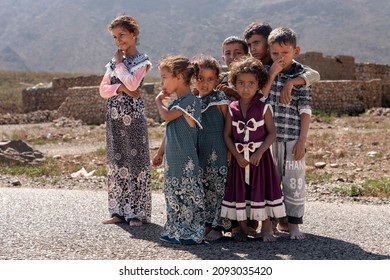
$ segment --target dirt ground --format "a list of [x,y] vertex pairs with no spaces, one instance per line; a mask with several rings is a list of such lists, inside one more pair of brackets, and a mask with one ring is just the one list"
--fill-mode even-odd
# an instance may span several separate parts
[[[338,186],[360,186],[368,180],[390,183],[390,146],[388,140],[390,136],[390,111],[382,108],[369,110],[366,114],[354,117],[339,117],[323,115],[317,115],[313,116],[307,144],[307,159],[306,163],[307,175],[306,181],[312,187],[311,191],[326,193]],[[18,139],[26,142],[35,149],[41,151],[46,156],[61,160],[64,167],[74,168],[73,173],[77,165],[105,168],[105,125],[91,126],[84,125],[76,121],[63,119],[49,123],[21,125],[0,125],[0,140]],[[164,127],[149,120],[149,137],[151,156],[155,154],[157,149],[164,134]],[[155,170],[155,180],[162,180],[161,168]],[[389,200],[388,194],[384,199]]]
[[[316,168],[318,176],[326,176],[329,180],[350,181],[356,181],[368,179],[377,180],[389,178],[390,145],[388,141],[390,134],[390,119],[389,115],[376,115],[381,114],[381,110],[371,110],[366,114],[356,117],[323,118],[319,117],[314,117],[311,125],[307,147],[308,153],[307,168],[311,169]],[[326,163],[325,167],[321,168],[320,162]],[[314,167],[317,163],[318,168]]]

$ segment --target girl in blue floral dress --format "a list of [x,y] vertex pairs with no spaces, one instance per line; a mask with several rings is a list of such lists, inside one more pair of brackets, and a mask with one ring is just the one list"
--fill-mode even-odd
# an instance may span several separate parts
[[[164,191],[166,203],[166,211],[167,219],[160,237],[160,241],[177,244],[197,244],[203,241],[205,230],[204,195],[199,169],[199,162],[197,150],[198,130],[201,126],[200,122],[201,112],[201,101],[191,93],[190,85],[191,79],[196,70],[187,58],[180,56],[168,56],[159,63],[159,69],[162,82],[162,90],[156,98],[156,105],[161,116],[167,124],[165,137],[157,154],[153,159],[153,165],[160,165],[164,158]],[[177,98],[167,108],[162,102],[169,97],[176,92]]]
[[198,140],[198,149],[200,169],[203,187],[205,194],[205,214],[206,224],[205,241],[213,241],[223,237],[223,232],[231,228],[231,223],[229,219],[221,217],[221,206],[225,191],[228,171],[228,163],[227,158],[228,150],[224,141],[224,120],[226,116],[230,100],[223,91],[217,91],[215,88],[219,81],[220,65],[216,59],[210,56],[201,55],[192,61],[199,67],[199,72],[194,79],[194,85],[197,90],[200,99],[202,103],[202,125],[203,129],[199,131]]

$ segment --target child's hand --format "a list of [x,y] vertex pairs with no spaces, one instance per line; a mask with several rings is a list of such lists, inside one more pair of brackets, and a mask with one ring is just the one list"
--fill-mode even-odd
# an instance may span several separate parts
[[222,84],[218,84],[220,85],[217,85],[216,89],[219,90],[223,91],[228,97],[232,97],[236,99],[236,100],[240,99],[240,97],[239,95],[234,89]]
[[170,98],[170,95],[164,91],[162,91],[156,96],[156,100],[161,100],[162,102],[162,100]]
[[140,97],[141,93],[139,90],[134,90],[136,91],[130,91],[126,92],[127,95],[134,98],[134,99],[138,99]]
[[115,60],[117,63],[121,63],[123,61],[124,53],[122,50],[118,49],[115,53],[114,55],[115,59]]
[[305,143],[302,141],[300,141],[298,140],[295,145],[292,151],[293,155],[294,155],[294,159],[297,160],[297,161],[302,159],[305,155]]
[[232,156],[229,150],[227,153],[227,162],[229,167],[231,164],[231,160]]
[[251,155],[249,160],[250,164],[255,165],[253,166],[258,166],[262,157],[263,153],[260,152],[260,150],[258,150],[253,154]]
[[283,87],[281,91],[280,99],[280,103],[282,103],[284,105],[289,105],[292,99],[291,92],[292,92],[293,84],[289,81],[287,81]]
[[163,160],[163,155],[157,154],[153,157],[152,162],[152,166],[155,167],[160,166],[162,164]]
[[139,98],[141,94],[140,90],[131,91],[126,88],[126,86],[122,85],[121,85],[118,90],[121,92],[123,92],[127,95],[135,99],[138,99]]
[[198,89],[194,87],[192,90],[192,94],[196,96],[200,95],[199,94],[199,90]]
[[269,71],[269,75],[272,77],[274,77],[278,74],[283,70],[285,66],[284,59],[285,58],[281,57],[273,62],[271,66]]
[[249,163],[241,154],[237,156],[236,159],[238,163],[241,168],[245,168]]

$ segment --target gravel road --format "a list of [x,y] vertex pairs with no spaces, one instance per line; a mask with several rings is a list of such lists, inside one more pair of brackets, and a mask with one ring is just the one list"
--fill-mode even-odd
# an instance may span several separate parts
[[100,221],[108,215],[106,204],[107,193],[103,190],[93,190],[33,188],[16,188],[0,184],[0,260],[20,260],[24,259],[35,260],[120,260],[124,259],[151,260],[277,260],[285,259],[302,260],[390,260],[390,204],[373,205],[350,203],[332,203],[313,201],[308,201],[304,224],[302,228],[307,234],[307,239],[299,241],[290,241],[286,235],[281,235],[274,244],[264,243],[259,239],[254,239],[244,243],[239,243],[228,238],[211,243],[192,246],[162,244],[158,238],[165,220],[164,195],[160,192],[153,192],[153,210],[152,223],[138,228],[131,228],[125,224],[113,225],[102,225]]
[[[338,195],[331,191],[335,183],[308,185],[307,190],[307,206],[303,228],[307,235],[307,239],[298,241],[289,240],[286,234],[280,236],[275,243],[264,243],[259,239],[250,240],[245,243],[238,243],[228,238],[208,244],[206,243],[194,246],[170,245],[162,244],[158,238],[165,220],[165,205],[163,194],[157,191],[153,192],[153,209],[152,223],[139,228],[131,228],[125,224],[115,225],[102,225],[100,221],[108,216],[107,205],[106,178],[97,177],[73,179],[69,175],[57,178],[44,177],[34,178],[23,176],[0,175],[0,260],[126,260],[130,259],[145,260],[279,260],[287,259],[300,260],[390,260],[390,204],[388,198],[350,198]],[[39,149],[47,155],[81,154],[104,146],[104,141],[84,142],[80,139],[67,143],[39,145]],[[48,132],[59,134],[58,129],[50,124],[24,126],[16,125],[0,126],[0,135],[19,134],[25,131],[33,132],[35,128],[38,137],[43,130],[45,136]],[[64,129],[61,133],[82,136],[86,127],[76,127],[69,131]],[[98,136],[105,131],[99,127],[91,131]]]

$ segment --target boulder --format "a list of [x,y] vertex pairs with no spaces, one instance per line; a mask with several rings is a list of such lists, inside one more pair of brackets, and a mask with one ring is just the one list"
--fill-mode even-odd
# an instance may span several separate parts
[[0,142],[0,164],[9,165],[36,165],[40,164],[44,161],[44,157],[42,153],[34,149],[24,142],[20,140],[10,140],[12,141]]

